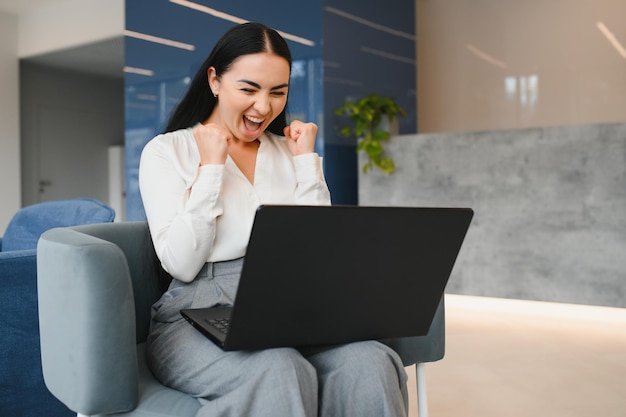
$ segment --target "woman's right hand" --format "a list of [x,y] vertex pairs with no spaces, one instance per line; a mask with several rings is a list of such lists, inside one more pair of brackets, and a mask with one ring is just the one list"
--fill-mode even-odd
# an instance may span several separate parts
[[219,165],[225,163],[228,153],[228,144],[231,139],[231,134],[224,128],[218,125],[211,123],[196,126],[193,130],[193,134],[200,154],[200,165],[215,164]]

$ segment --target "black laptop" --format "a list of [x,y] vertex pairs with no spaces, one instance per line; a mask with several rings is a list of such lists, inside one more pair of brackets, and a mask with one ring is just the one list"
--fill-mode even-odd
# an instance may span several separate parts
[[225,350],[240,350],[341,344],[363,340],[425,335],[428,331],[473,217],[472,208],[365,207],[361,206],[288,206],[264,205],[257,210],[241,275],[234,307],[181,310],[181,314],[195,327]]

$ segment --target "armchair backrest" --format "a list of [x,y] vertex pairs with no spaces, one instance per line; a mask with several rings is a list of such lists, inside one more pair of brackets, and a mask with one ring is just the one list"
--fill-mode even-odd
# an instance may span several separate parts
[[116,212],[110,207],[94,199],[88,198],[73,198],[71,199],[48,201],[27,206],[17,211],[7,226],[2,239],[2,251],[9,251],[29,249],[35,249],[39,238],[43,232],[54,227],[64,227],[85,224],[113,222]]
[[43,372],[46,384],[53,394],[72,409],[88,415],[105,409],[111,412],[131,409],[137,404],[138,389],[136,344],[146,340],[149,329],[151,305],[160,297],[170,278],[162,269],[155,254],[146,222],[120,222],[50,229],[41,236],[37,251],[39,313]]

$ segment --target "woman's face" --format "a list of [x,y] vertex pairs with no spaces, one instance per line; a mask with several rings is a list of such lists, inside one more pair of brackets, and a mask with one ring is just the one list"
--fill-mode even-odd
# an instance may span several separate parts
[[236,139],[247,142],[251,142],[257,139],[267,127],[283,110],[286,104],[289,82],[290,71],[288,61],[275,54],[263,52],[241,56],[234,61],[228,71],[224,72],[218,80],[213,67],[209,68],[208,75],[209,83],[213,93],[218,96],[217,105],[208,120],[209,123],[216,123],[228,129]]

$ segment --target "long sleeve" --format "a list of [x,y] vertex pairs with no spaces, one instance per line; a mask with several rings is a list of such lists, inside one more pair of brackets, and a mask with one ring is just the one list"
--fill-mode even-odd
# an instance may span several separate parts
[[331,205],[330,193],[324,178],[322,166],[322,160],[317,154],[313,153],[293,157],[296,175],[297,186],[295,196],[297,204],[304,205]]
[[209,257],[214,243],[216,231],[216,218],[222,214],[220,194],[224,169],[224,165],[215,165],[199,166],[199,158],[191,130],[186,130],[167,135],[158,136],[145,147],[142,153],[139,172],[139,184],[146,214],[157,254],[165,270],[175,278],[187,282],[191,281]]
[[321,158],[315,153],[292,157],[283,137],[265,134],[259,139],[261,144],[257,156],[254,184],[250,183],[229,156],[224,165],[211,165],[199,166],[200,157],[191,128],[157,136],[143,149],[139,172],[139,184],[146,214],[157,254],[165,270],[178,280],[191,282],[205,263],[230,260],[245,256],[249,237],[256,210],[262,204],[330,205],[330,194],[323,175]]

